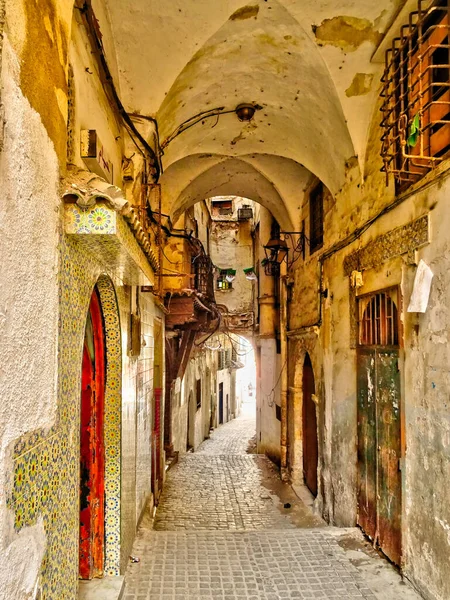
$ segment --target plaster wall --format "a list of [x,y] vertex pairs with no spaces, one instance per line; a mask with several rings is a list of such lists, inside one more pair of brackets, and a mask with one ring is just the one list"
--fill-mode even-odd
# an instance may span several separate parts
[[[209,435],[211,416],[216,413],[214,387],[214,379],[217,373],[217,359],[215,351],[197,349],[189,361],[181,384],[174,386],[180,388],[180,393],[174,392],[175,401],[172,408],[172,426],[174,450],[185,454],[188,438],[188,411],[190,410],[189,419],[191,427],[191,440],[194,451]],[[196,400],[197,380],[201,380],[201,406],[197,409]],[[193,399],[189,408],[189,398]]]
[[281,367],[279,356],[277,353],[276,342],[275,338],[262,338],[259,342],[260,354],[259,376],[257,380],[257,449],[258,453],[266,454],[275,462],[279,463],[280,457],[280,444],[281,424],[276,415],[276,405],[279,404],[280,382],[279,376]]
[[70,88],[70,101],[68,151],[68,162],[74,164],[82,169],[89,170],[87,166],[81,157],[80,146],[80,135],[82,130],[95,130],[103,146],[106,159],[112,163],[112,170],[111,177],[105,177],[114,184],[122,188],[122,174],[121,167],[124,145],[124,137],[123,130],[117,116],[111,109],[111,102],[106,94],[99,76],[98,67],[93,54],[90,42],[79,11],[75,10],[72,27],[72,37],[69,52],[70,73],[69,78]]
[[213,218],[211,234],[211,259],[219,269],[236,269],[236,276],[232,284],[232,288],[228,290],[221,290],[216,288],[216,299],[219,304],[224,304],[232,315],[251,311],[253,307],[253,294],[254,286],[253,282],[246,279],[243,269],[254,265],[252,230],[253,220],[238,222],[237,217],[237,210],[244,204],[254,205],[244,199],[233,198],[234,204],[234,214],[228,219],[217,217]]

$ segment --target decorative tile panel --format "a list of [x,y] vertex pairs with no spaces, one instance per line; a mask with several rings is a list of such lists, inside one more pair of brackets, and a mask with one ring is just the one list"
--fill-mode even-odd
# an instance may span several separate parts
[[8,507],[14,512],[14,526],[17,533],[24,527],[33,525],[42,517],[47,539],[47,549],[41,566],[40,583],[42,600],[73,600],[77,599],[78,577],[79,498],[79,423],[82,352],[87,313],[94,285],[98,286],[105,326],[107,365],[105,396],[105,559],[105,575],[120,575],[120,531],[121,427],[122,356],[119,305],[111,279],[105,275],[104,266],[71,236],[61,239],[60,276],[60,302],[58,356],[58,408],[56,424],[49,430],[40,430],[29,433],[16,441],[13,448],[14,472],[6,483]]
[[86,209],[81,209],[75,204],[67,204],[65,207],[65,230],[67,234],[112,234],[116,233],[116,221],[117,215],[116,211],[112,210],[103,204],[98,204]]
[[390,259],[403,254],[408,254],[429,242],[429,217],[426,215],[403,226],[396,228],[377,238],[362,248],[352,253],[344,259],[344,273],[347,277],[355,270],[366,270],[380,265]]
[[77,204],[67,203],[64,207],[64,223],[66,235],[74,236],[84,247],[85,251],[91,252],[104,266],[107,271],[118,272],[121,280],[128,285],[154,285],[154,271],[132,232],[122,216],[106,203],[98,203],[88,208],[80,208]]

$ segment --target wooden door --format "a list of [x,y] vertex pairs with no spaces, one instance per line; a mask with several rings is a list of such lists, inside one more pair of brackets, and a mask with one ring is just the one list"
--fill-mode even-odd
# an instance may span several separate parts
[[315,393],[315,386],[314,375],[309,355],[306,354],[303,370],[303,468],[304,480],[307,486],[313,495],[317,496],[318,487],[317,480],[318,454],[317,420],[316,415],[316,405],[312,398]]
[[81,579],[90,579],[103,576],[104,558],[104,462],[104,440],[103,436],[104,418],[105,351],[104,346],[104,334],[100,302],[96,291],[94,291],[91,301],[86,325],[82,364],[81,406],[80,415],[80,524],[79,547],[79,574]]
[[161,411],[162,389],[157,387],[154,391],[154,401],[153,405],[154,411],[153,419],[152,438],[152,491],[154,495],[155,501],[157,501],[162,485],[161,460],[162,462],[161,445],[161,437],[162,433],[161,428]]
[[398,317],[396,305],[392,298],[393,292],[375,294],[360,300],[360,328],[357,358],[358,455],[358,524],[364,531],[394,563],[401,564],[401,481],[400,460],[402,455],[401,428]]
[[224,409],[224,401],[223,403],[224,398],[223,387],[223,383],[219,383],[219,424],[222,424],[224,421],[224,413],[223,415]]

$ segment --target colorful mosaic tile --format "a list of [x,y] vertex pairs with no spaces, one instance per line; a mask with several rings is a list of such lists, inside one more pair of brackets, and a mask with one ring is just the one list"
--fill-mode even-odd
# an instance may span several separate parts
[[107,363],[105,398],[105,481],[106,486],[105,529],[105,575],[120,575],[120,564],[121,396],[122,362],[119,305],[111,279],[104,275],[104,267],[73,238],[64,238],[61,244],[58,393],[59,401],[57,423],[51,429],[32,432],[17,440],[13,448],[14,473],[8,482],[7,506],[14,511],[14,527],[18,533],[23,527],[34,525],[42,515],[48,543],[40,574],[41,596],[43,600],[76,600],[78,581],[79,493],[79,421],[82,348],[87,312],[94,285],[98,287],[105,324]]
[[89,208],[83,209],[74,204],[66,205],[65,210],[65,232],[71,234],[112,234],[116,232],[116,219],[117,215],[116,211],[103,204],[99,203]]
[[[66,204],[64,210],[65,230],[66,234],[77,236],[78,243],[84,246],[84,251],[92,252],[108,271],[115,273],[120,273],[120,280],[129,285],[153,285],[155,277],[154,271],[123,217],[107,206],[100,203],[84,211],[75,204]],[[68,290],[63,290],[62,300],[68,299]]]

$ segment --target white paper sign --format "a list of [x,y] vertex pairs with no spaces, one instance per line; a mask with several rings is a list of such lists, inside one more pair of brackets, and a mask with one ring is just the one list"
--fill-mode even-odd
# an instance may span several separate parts
[[433,277],[433,273],[427,264],[422,260],[420,260],[416,273],[414,283],[413,290],[407,312],[411,313],[416,312],[421,313],[425,313],[427,308],[430,294],[431,285]]

